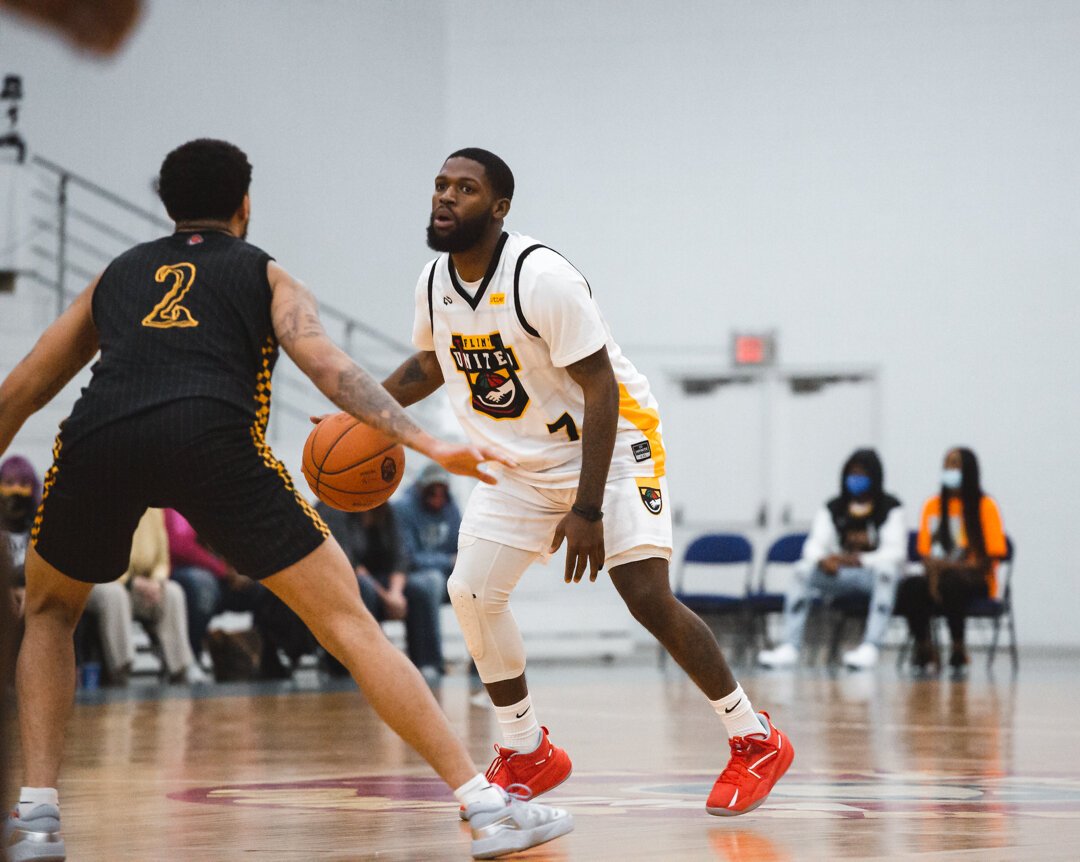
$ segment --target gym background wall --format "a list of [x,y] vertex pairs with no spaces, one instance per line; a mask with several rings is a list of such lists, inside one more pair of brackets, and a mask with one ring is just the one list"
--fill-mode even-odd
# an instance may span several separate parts
[[[1080,476],[1080,355],[1074,339],[1079,321],[1080,55],[1080,6],[1067,0],[736,2],[652,2],[648,0],[381,0],[259,3],[154,1],[126,50],[111,62],[84,58],[9,17],[0,17],[0,72],[22,74],[27,94],[20,128],[33,149],[144,205],[156,206],[150,183],[163,154],[180,141],[203,134],[229,138],[246,148],[255,164],[253,239],[331,302],[404,339],[410,329],[414,280],[429,254],[423,242],[431,179],[447,151],[474,143],[500,152],[516,171],[519,193],[509,225],[563,250],[589,276],[618,339],[651,375],[660,374],[666,352],[722,351],[732,327],[779,329],[785,365],[874,363],[882,368],[882,450],[889,485],[915,512],[936,486],[942,453],[957,442],[972,446],[1020,549],[1017,589],[1021,643],[1080,646],[1078,562],[1072,542]],[[833,492],[839,461],[821,465],[828,482],[805,501],[804,509]]]

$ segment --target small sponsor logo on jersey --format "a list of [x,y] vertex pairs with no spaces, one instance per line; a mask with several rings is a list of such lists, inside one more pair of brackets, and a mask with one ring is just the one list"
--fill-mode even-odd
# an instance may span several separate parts
[[662,511],[663,503],[661,492],[658,487],[643,485],[639,485],[638,489],[645,507],[653,514],[658,514]]
[[444,305],[448,305],[452,304],[453,301],[451,297],[443,295],[443,301]]
[[652,457],[651,446],[648,440],[632,444],[632,451],[636,462],[640,462],[648,460]]
[[382,461],[380,469],[382,478],[384,482],[389,483],[393,481],[397,474],[397,465],[394,459],[390,457],[387,457]]
[[196,233],[191,235],[187,240],[187,245],[192,246],[200,244],[204,242],[202,235]]
[[465,375],[472,393],[471,405],[475,410],[496,419],[518,418],[523,414],[529,402],[529,396],[525,391],[517,374],[519,366],[512,348],[503,344],[501,333],[496,332],[486,335],[468,335],[452,334],[450,352],[457,369]]
[[490,296],[489,304],[493,306],[498,306],[505,305],[505,293],[495,293]]

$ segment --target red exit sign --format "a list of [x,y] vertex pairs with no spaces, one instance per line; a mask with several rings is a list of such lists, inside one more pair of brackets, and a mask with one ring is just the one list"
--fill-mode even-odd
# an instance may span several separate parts
[[772,332],[765,333],[732,333],[732,363],[736,366],[763,366],[772,365],[776,358],[776,335]]

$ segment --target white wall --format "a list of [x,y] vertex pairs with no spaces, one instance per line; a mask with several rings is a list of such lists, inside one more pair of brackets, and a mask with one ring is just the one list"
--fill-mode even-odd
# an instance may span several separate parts
[[[450,148],[476,144],[501,152],[515,170],[519,191],[509,225],[560,248],[586,272],[623,346],[640,346],[650,372],[660,368],[658,347],[716,349],[732,327],[778,327],[785,364],[877,364],[883,369],[883,453],[891,487],[915,508],[934,488],[941,455],[953,443],[970,444],[982,457],[986,487],[1000,499],[1009,531],[1017,538],[1020,633],[1024,642],[1080,644],[1078,565],[1068,538],[1079,501],[1080,356],[1072,338],[1078,324],[1080,132],[1080,7],[1068,0],[733,2],[622,0],[484,0],[263,3],[222,2],[159,0],[124,55],[109,65],[87,61],[0,16],[0,70],[23,73],[28,96],[22,128],[35,149],[149,205],[149,181],[167,148],[198,133],[233,138],[248,149],[256,166],[253,238],[333,301],[403,337],[409,329],[411,287],[427,253],[422,240],[430,178]],[[675,458],[680,429],[667,427]]]

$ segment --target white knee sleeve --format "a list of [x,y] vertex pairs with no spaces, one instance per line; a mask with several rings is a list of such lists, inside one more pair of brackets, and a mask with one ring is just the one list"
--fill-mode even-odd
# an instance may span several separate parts
[[455,568],[447,584],[449,595],[468,649],[476,664],[481,680],[487,684],[516,678],[524,672],[526,660],[522,638],[509,606],[509,596],[524,572],[537,558],[537,554],[469,536],[461,536]]

